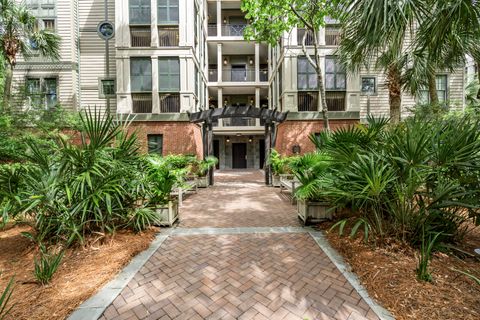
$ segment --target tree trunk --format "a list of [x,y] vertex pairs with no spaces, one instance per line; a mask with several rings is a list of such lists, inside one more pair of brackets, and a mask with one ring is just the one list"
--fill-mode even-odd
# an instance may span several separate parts
[[3,102],[3,107],[0,111],[4,111],[8,112],[10,108],[11,98],[12,83],[14,66],[10,64],[8,64],[8,66],[6,70],[5,81],[4,91]]
[[396,123],[400,122],[401,118],[401,106],[402,102],[401,91],[401,76],[400,71],[396,65],[393,64],[388,67],[387,78],[387,84],[389,92],[390,116],[392,123]]
[[[318,98],[318,110],[321,110],[324,124],[324,129],[328,131],[330,130],[328,112],[328,108],[326,100],[326,96],[324,84],[323,79],[322,70],[321,68],[317,68],[317,75],[319,92],[318,93],[319,97]],[[319,63],[317,60],[317,65],[319,65]]]
[[437,91],[436,82],[436,75],[434,74],[429,74],[428,77],[428,87],[429,91],[430,103],[432,105],[437,105],[439,104],[439,100]]

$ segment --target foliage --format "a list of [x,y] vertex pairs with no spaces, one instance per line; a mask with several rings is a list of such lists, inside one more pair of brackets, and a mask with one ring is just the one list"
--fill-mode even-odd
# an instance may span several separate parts
[[480,84],[477,78],[468,83],[465,89],[465,93],[466,103],[467,107],[474,109],[480,109],[480,100],[478,96],[478,92],[480,91]]
[[283,156],[276,151],[277,150],[272,149],[269,157],[267,162],[270,166],[271,164],[272,172],[275,175],[286,174],[290,172],[290,168],[289,165],[293,158],[295,157],[291,157]]
[[12,310],[13,306],[8,307],[8,304],[13,292],[14,277],[13,279],[12,277],[0,296],[0,320],[4,320]]
[[150,208],[140,207],[142,208],[135,208],[132,212],[131,217],[129,222],[129,226],[136,232],[140,232],[146,229],[152,225],[158,218],[156,212]]
[[291,158],[288,164],[294,174],[299,181],[301,186],[296,189],[295,196],[300,199],[307,199],[313,201],[323,200],[318,197],[326,186],[324,184],[325,180],[321,178],[328,172],[327,170],[331,164],[331,158],[328,154],[319,152],[305,154],[300,157]]
[[428,266],[431,259],[432,249],[433,251],[437,239],[440,234],[441,233],[437,233],[432,236],[432,234],[429,235],[428,239],[425,239],[425,234],[423,231],[422,237],[422,241],[420,249],[420,253],[417,270],[416,271],[418,280],[432,282],[432,277],[428,270]]
[[34,273],[35,277],[40,284],[45,285],[49,283],[60,265],[62,258],[63,260],[64,252],[61,252],[57,254],[52,254],[48,252],[44,245],[40,245],[40,256],[39,260],[34,259]]

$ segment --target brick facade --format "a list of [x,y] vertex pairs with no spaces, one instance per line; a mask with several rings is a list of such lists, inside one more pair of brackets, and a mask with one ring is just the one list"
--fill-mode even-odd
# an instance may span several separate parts
[[145,121],[141,121],[131,123],[132,130],[136,130],[140,144],[142,152],[147,152],[147,136],[150,134],[163,134],[163,155],[176,154],[193,154],[200,158],[203,156],[203,152],[202,135],[200,126],[198,125],[187,122],[173,122]]
[[[292,147],[296,145],[300,145],[300,153],[314,152],[315,148],[313,144],[308,137],[312,134],[320,132],[323,130],[323,120],[303,120],[301,121],[287,121],[279,125],[277,135],[275,149],[280,153],[284,155],[293,155]],[[357,120],[330,120],[330,126],[333,131],[340,127],[350,126],[360,122]]]

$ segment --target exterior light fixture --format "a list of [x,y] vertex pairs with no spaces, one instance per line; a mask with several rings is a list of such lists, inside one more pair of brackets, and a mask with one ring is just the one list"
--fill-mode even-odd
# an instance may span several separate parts
[[297,155],[301,152],[301,148],[300,145],[294,145],[292,148],[292,152]]
[[250,105],[254,106],[253,105],[255,101],[253,100],[255,99],[251,99],[250,101]]
[[252,58],[249,59],[249,64],[252,65],[253,65],[254,62]]
[[227,24],[227,19],[228,18],[224,17],[223,22],[225,24]]
[[224,105],[227,106],[228,102],[227,98],[225,98],[224,101]]
[[230,138],[228,135],[226,138],[226,142],[229,143],[230,142]]
[[249,140],[247,140],[251,143],[253,141],[253,137],[251,136],[249,136]]
[[225,57],[223,61],[224,65],[227,65],[228,63],[228,61]]

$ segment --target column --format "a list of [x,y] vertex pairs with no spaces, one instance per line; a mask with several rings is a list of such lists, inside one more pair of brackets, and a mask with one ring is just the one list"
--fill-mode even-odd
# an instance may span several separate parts
[[159,43],[158,32],[158,24],[157,11],[158,13],[157,6],[157,0],[151,0],[151,47],[155,47],[154,48],[158,47]]
[[258,83],[260,82],[260,45],[259,43],[255,43],[255,82]]
[[[260,108],[260,89],[261,88],[257,87],[255,89],[255,108]],[[256,119],[256,126],[260,126],[260,118]]]
[[158,64],[158,57],[152,57],[152,113],[155,114],[159,114],[160,112],[159,90],[159,85]]
[[122,48],[129,47],[130,43],[129,20],[129,2],[122,0],[115,0],[115,8],[118,8],[115,13],[115,24],[116,28],[115,35],[115,39],[117,47]]
[[[218,104],[218,108],[222,108],[223,106],[223,90],[222,88],[218,88],[217,97]],[[219,127],[223,127],[223,119],[219,119],[218,125]]]
[[220,37],[222,34],[222,7],[221,0],[217,0],[217,15],[216,19],[217,23],[217,37]]
[[223,79],[222,80],[223,72],[223,61],[222,48],[222,44],[220,43],[218,44],[217,45],[217,66],[218,80],[217,78],[218,83],[221,83]]

